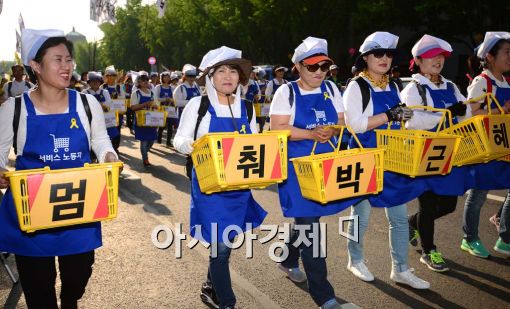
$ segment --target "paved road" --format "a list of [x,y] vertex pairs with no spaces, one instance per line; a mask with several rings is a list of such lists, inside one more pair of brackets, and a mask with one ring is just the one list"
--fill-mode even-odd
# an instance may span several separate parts
[[[173,229],[181,222],[185,233],[189,228],[189,183],[184,174],[184,157],[158,144],[151,152],[150,158],[155,166],[147,171],[142,166],[138,144],[125,128],[122,133],[127,136],[121,147],[122,159],[126,165],[120,181],[120,212],[118,218],[103,225],[104,246],[96,252],[96,264],[85,295],[80,304],[81,308],[205,308],[198,296],[200,285],[205,277],[207,267],[208,251],[200,245],[194,250],[184,248],[182,258],[174,258],[174,245],[166,250],[157,249],[151,242],[151,233],[156,226],[165,225]],[[339,300],[343,303],[353,303],[361,307],[415,308],[510,308],[510,260],[497,253],[487,260],[472,257],[459,249],[462,232],[461,228],[464,199],[460,197],[457,210],[452,214],[437,221],[436,234],[438,248],[448,260],[452,270],[444,274],[433,273],[419,263],[419,252],[411,248],[409,254],[409,263],[420,277],[431,282],[431,289],[427,291],[418,291],[393,283],[389,278],[391,268],[388,244],[388,225],[383,209],[373,209],[370,227],[367,233],[365,254],[368,267],[376,277],[376,282],[366,283],[354,277],[345,267],[347,263],[346,240],[338,234],[338,217],[348,215],[348,211],[322,219],[327,225],[327,247],[329,278],[334,287]],[[231,259],[232,279],[240,308],[312,308],[316,307],[306,291],[306,284],[294,284],[279,271],[266,253],[273,241],[263,245],[255,241],[252,259],[245,259],[245,246],[233,253]],[[498,209],[505,192],[496,191],[481,212],[480,234],[482,241],[491,249],[497,237],[496,231],[487,219]],[[282,217],[275,186],[254,192],[255,197],[269,213],[265,223],[281,225],[291,221]],[[11,284],[5,272],[0,269],[0,303],[8,303],[7,308],[26,308],[19,288],[11,289]],[[409,213],[416,211],[416,201],[409,204]]]

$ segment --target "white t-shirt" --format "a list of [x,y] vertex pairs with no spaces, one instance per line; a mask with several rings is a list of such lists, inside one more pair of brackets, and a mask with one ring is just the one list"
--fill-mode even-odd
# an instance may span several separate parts
[[102,94],[105,98],[105,102],[100,102],[98,103],[104,104],[108,106],[111,104],[111,100],[112,100],[108,91],[105,89],[100,88],[96,91],[95,91],[90,88],[85,90],[84,90],[81,92],[86,94],[93,95],[98,95],[102,93]]
[[[23,80],[20,82],[13,80],[12,82],[8,82],[4,84],[3,88],[4,92],[3,97],[1,101],[6,101],[9,97],[9,91],[8,93],[9,84],[12,83],[11,90],[11,97],[15,97],[21,95],[24,91],[28,91],[35,86],[31,83]],[[27,83],[28,85],[30,87],[27,87]]]
[[[277,89],[270,106],[270,115],[290,115],[289,125],[293,125],[294,123],[296,108],[296,101],[291,107],[289,99],[289,86],[282,86]],[[326,80],[325,82],[331,84],[334,93],[331,93],[330,88],[326,86],[328,92],[333,101],[333,105],[337,113],[341,113],[344,112],[342,96],[337,87],[331,82]],[[305,96],[307,95],[321,93],[320,87],[313,90],[309,91],[299,88],[301,95]],[[297,95],[294,92],[294,101]]]
[[[265,91],[265,96],[266,100],[272,100],[273,93],[273,89],[275,85],[280,85],[288,83],[284,78],[282,84],[275,78],[276,79],[273,79],[267,83]],[[276,93],[275,94],[276,96]]]
[[[473,81],[468,87],[468,99],[476,98],[486,93],[484,90],[487,90],[487,80],[481,76],[476,76]],[[498,87],[505,88],[510,88],[509,83],[505,79],[502,81],[497,80],[492,73],[488,70],[484,70],[483,73],[487,74],[490,78],[495,81],[496,85],[492,85],[492,92],[495,93]],[[498,102],[503,106],[506,102]],[[483,102],[483,99],[478,102]]]
[[[428,130],[433,128],[437,125],[441,118],[441,115],[433,114],[429,112],[425,112],[418,110],[414,110],[414,115],[406,124],[406,128],[411,129],[417,129]],[[415,82],[411,82],[402,90],[401,95],[402,101],[408,106],[420,106],[425,105],[419,93],[417,85]],[[446,90],[450,81],[441,76],[443,82],[438,86],[423,75],[419,74],[415,74],[411,77],[421,85],[425,85],[429,87],[433,90]],[[452,103],[463,102],[467,99],[461,94],[456,85],[452,83],[454,87],[454,93],[456,100],[455,102],[446,102],[449,107]],[[434,103],[429,91],[425,89],[426,93],[427,106],[434,107]],[[471,116],[471,109],[468,104],[465,116],[457,117],[460,121]]]
[[[79,94],[76,94],[77,102],[77,112],[83,125],[92,149],[97,155],[99,162],[103,162],[107,152],[115,153],[106,130],[105,122],[102,108],[98,101],[91,95],[87,95],[87,100],[89,104],[92,115],[92,120],[90,125]],[[13,123],[15,99],[10,97],[9,100],[0,106],[0,168],[6,168],[8,161],[8,156],[13,143]],[[23,97],[20,111],[20,115],[18,131],[17,146],[18,155],[22,155],[26,141],[27,117],[27,112]],[[45,115],[36,109],[36,115]],[[91,133],[91,126],[93,129]]]
[[[361,91],[357,82],[351,81],[348,85],[344,93],[344,100],[345,118],[346,124],[350,126],[354,131],[356,133],[363,133],[367,131],[368,122],[368,118],[375,115],[373,114],[374,108],[372,98],[370,98],[365,110],[363,112],[362,96]],[[390,83],[383,89],[376,87],[367,79],[363,77],[368,84],[373,88],[375,92],[387,91],[391,91]],[[397,89],[397,93],[400,99],[400,95]]]
[[[201,96],[191,98],[182,113],[180,124],[174,139],[174,146],[177,151],[184,154],[189,154],[190,152],[186,150],[186,145],[193,141],[194,133],[201,101]],[[197,139],[208,133],[211,120],[211,113],[206,112],[198,128],[197,135]],[[227,105],[219,104],[215,106],[215,111],[218,117],[225,117],[230,118],[231,116],[229,108]],[[241,114],[241,107],[242,101],[239,101],[231,104],[232,112],[235,118],[240,118]],[[250,128],[252,133],[257,133],[258,131],[255,114],[253,111],[253,116],[250,123]]]
[[196,82],[192,83],[194,84],[189,84],[188,82],[184,82],[184,83],[178,85],[175,89],[173,93],[173,97],[177,107],[185,107],[188,102],[187,97],[187,93],[186,88],[198,88],[200,93],[200,88]]

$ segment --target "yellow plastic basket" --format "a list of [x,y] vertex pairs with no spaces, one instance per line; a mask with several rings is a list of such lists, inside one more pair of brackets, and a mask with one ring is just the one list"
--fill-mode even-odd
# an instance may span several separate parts
[[259,134],[217,133],[211,133],[203,136],[193,144],[194,150],[191,154],[201,191],[207,194],[218,192],[254,188],[264,188],[270,185],[281,182],[287,178],[287,138],[291,131],[270,131]]
[[117,216],[118,190],[119,173],[123,163],[115,162],[116,163],[87,164],[82,168],[52,170],[48,167],[40,169],[6,172],[5,176],[9,179],[10,185],[16,208],[20,229],[26,232],[32,232],[39,230],[80,224],[113,219]]
[[451,127],[452,133],[462,136],[463,138],[460,144],[459,149],[454,161],[454,166],[459,166],[478,163],[485,163],[492,160],[504,157],[510,153],[510,115],[505,115],[498,101],[492,93],[489,93],[477,98],[472,99],[467,102],[477,102],[482,99],[486,98],[489,106],[492,100],[496,103],[498,110],[502,113],[498,115],[491,114],[491,108],[488,108],[488,114],[474,116],[458,124]]
[[[165,127],[166,125],[167,116],[168,116],[166,111],[152,110],[154,111],[146,110],[140,110],[136,111],[136,125],[139,127]],[[162,117],[159,117],[157,122],[151,120],[150,116],[156,114],[164,114],[162,115],[158,115]]]
[[451,126],[451,114],[449,110],[445,109],[439,109],[426,106],[413,106],[410,108],[423,109],[430,111],[443,113],[436,132],[432,132],[423,130],[407,130],[403,128],[399,130],[383,129],[376,129],[377,143],[378,148],[385,149],[384,166],[385,170],[407,175],[411,177],[433,175],[444,175],[450,173],[453,161],[458,150],[461,136],[451,134],[449,131],[439,131],[446,118]]
[[130,108],[131,107],[131,103],[129,102],[131,102],[130,98],[126,98],[126,108]]
[[[351,132],[361,148],[339,151],[340,141],[336,148],[331,142],[329,142],[335,151],[316,155],[314,153],[317,142],[315,143],[310,156],[299,157],[291,159],[296,173],[301,192],[305,198],[325,204],[332,201],[369,194],[375,194],[381,191],[383,187],[383,165],[384,149],[363,148],[357,137],[350,128],[348,130]],[[346,127],[341,126],[329,126],[340,128],[340,140]]]

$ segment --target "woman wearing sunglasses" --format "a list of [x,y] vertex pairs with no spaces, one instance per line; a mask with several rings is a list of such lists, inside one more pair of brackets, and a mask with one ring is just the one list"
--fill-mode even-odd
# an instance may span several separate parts
[[[425,34],[412,48],[412,56],[410,70],[417,73],[412,76],[413,81],[407,85],[401,94],[403,100],[409,106],[426,106],[443,109],[448,109],[452,114],[454,124],[459,121],[458,117],[469,116],[472,112],[464,102],[465,98],[460,92],[455,84],[444,78],[441,74],[446,58],[451,55],[452,49],[449,43],[439,38]],[[435,220],[455,211],[457,202],[457,195],[462,195],[470,187],[467,167],[458,168],[454,167],[449,175],[441,176],[428,176],[427,181],[430,189],[418,197],[419,208],[417,213],[409,217],[410,235],[410,241],[413,246],[417,246],[417,241],[419,237],[422,248],[422,255],[419,260],[433,271],[442,272],[449,270],[441,254],[436,248],[434,241],[434,224]],[[413,117],[407,124],[408,129],[416,129],[436,131],[441,116],[422,111],[416,111]]]
[[[337,87],[331,81],[325,81],[326,75],[332,62],[328,55],[326,40],[312,37],[308,37],[295,50],[292,60],[294,64],[293,70],[299,73],[299,79],[279,88],[275,94],[270,109],[271,130],[291,130],[291,135],[288,144],[288,159],[310,155],[315,142],[318,142],[315,154],[334,151],[328,142],[338,145],[338,131],[323,126],[343,124],[343,114],[342,97]],[[279,264],[279,269],[286,273],[293,282],[303,282],[307,280],[309,292],[315,303],[322,308],[341,308],[335,298],[334,289],[327,279],[327,270],[325,257],[314,256],[313,248],[318,246],[320,251],[320,232],[318,228],[320,217],[335,214],[347,208],[355,201],[347,200],[332,202],[325,205],[306,199],[302,196],[293,164],[289,160],[288,165],[288,179],[279,185],[279,198],[284,216],[294,218],[295,223],[289,241],[285,246],[289,256]],[[308,239],[313,245],[294,245],[298,237]],[[301,256],[306,275],[299,269],[298,264],[299,254]],[[309,232],[305,232],[301,227],[307,228]],[[318,237],[314,237],[313,233],[318,233]]]
[[[399,37],[387,32],[375,32],[366,38],[359,50],[361,54],[356,61],[356,66],[362,71],[358,78],[349,83],[344,96],[344,102],[346,121],[355,131],[364,147],[376,148],[376,134],[374,130],[378,128],[386,129],[390,121],[392,129],[400,129],[400,121],[411,119],[413,114],[411,110],[399,104],[401,101],[396,83],[389,82],[389,73]],[[389,223],[390,250],[392,261],[392,269],[390,277],[395,282],[406,284],[417,289],[428,289],[430,284],[414,275],[409,269],[408,262],[408,239],[409,235],[406,203],[423,193],[425,187],[423,182],[385,171],[384,178],[384,190],[379,194],[365,199],[351,207],[351,215],[358,216],[359,232],[359,242],[348,240],[349,261],[347,268],[357,277],[364,281],[373,281],[374,277],[365,265],[363,253],[364,237],[367,228],[372,205],[378,207],[384,207]],[[349,233],[353,235],[354,225],[349,223]],[[363,95],[362,86],[369,90]],[[354,147],[352,138],[350,146]]]

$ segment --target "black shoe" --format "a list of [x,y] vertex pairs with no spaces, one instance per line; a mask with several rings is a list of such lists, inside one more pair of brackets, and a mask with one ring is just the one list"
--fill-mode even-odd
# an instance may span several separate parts
[[209,282],[204,282],[202,285],[200,297],[203,303],[204,303],[212,308],[214,308],[218,309],[219,307],[219,302],[217,298],[214,290],[212,286]]
[[152,165],[148,160],[147,161],[146,159],[143,163],[144,167],[148,168],[153,166]]
[[423,254],[420,259],[420,262],[426,265],[430,270],[438,272],[444,272],[449,270],[441,254],[435,250],[431,250],[429,254]]

